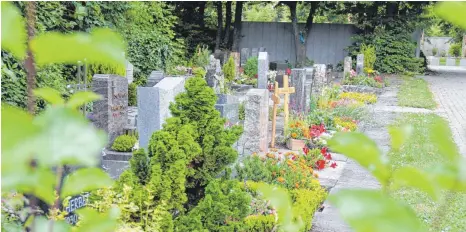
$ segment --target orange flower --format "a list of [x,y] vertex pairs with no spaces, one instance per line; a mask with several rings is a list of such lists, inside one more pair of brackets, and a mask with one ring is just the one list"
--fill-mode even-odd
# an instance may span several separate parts
[[274,159],[275,157],[276,156],[270,153],[266,153],[268,154],[266,155],[269,159],[270,158]]
[[282,183],[286,180],[282,177],[277,178],[277,182],[278,180],[281,184]]
[[317,173],[314,173],[314,177],[317,178],[319,177]]
[[294,133],[294,131],[291,135],[292,138],[297,138],[297,133]]
[[299,188],[299,183],[295,183],[295,187],[298,188]]

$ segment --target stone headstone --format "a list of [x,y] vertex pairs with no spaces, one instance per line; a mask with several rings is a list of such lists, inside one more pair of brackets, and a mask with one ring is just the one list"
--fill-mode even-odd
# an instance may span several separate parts
[[462,56],[460,57],[466,57],[466,35],[463,36],[462,45]]
[[268,56],[267,52],[261,52],[259,53],[258,64],[258,79],[257,83],[258,83],[257,87],[260,89],[267,89],[267,85],[268,79],[267,75],[269,70],[269,65]]
[[228,55],[229,55],[227,51],[219,50],[220,49],[216,50],[215,49],[214,56],[215,58],[219,60],[222,65],[227,61],[228,57]]
[[460,61],[460,66],[462,67],[466,67],[466,58],[462,58]]
[[215,107],[220,113],[222,117],[226,118],[228,123],[235,124],[239,121],[239,103],[237,97],[232,95],[224,94],[217,94],[218,99],[216,104]]
[[264,47],[260,47],[258,52],[266,52],[266,48]]
[[184,91],[185,77],[167,77],[152,87],[138,87],[137,93],[138,111],[138,117],[137,128],[139,136],[139,147],[142,148],[147,149],[150,138],[154,132],[161,129],[167,118],[171,117],[171,113],[169,107],[170,102],[174,102],[175,96]]
[[269,91],[266,89],[251,89],[246,93],[245,113],[244,132],[245,140],[244,148],[246,156],[256,152],[267,152],[268,148],[268,135],[269,103],[268,105],[269,97]]
[[304,109],[306,113],[310,111],[311,99],[312,94],[313,76],[313,67],[305,67],[306,73],[305,90],[304,94],[305,100],[305,107]]
[[446,66],[456,66],[456,59],[454,58],[447,58],[446,61]]
[[283,62],[279,62],[275,61],[270,63],[270,69],[278,72],[277,73],[277,74],[284,75],[287,69],[289,68],[287,63]]
[[236,52],[231,52],[230,54],[233,58],[235,65],[235,74],[237,75],[239,74],[240,60],[240,53]]
[[154,86],[164,78],[164,72],[162,71],[152,71],[148,78],[147,82],[145,87],[152,87]]
[[134,72],[134,66],[129,62],[127,62],[126,65],[126,77],[129,85],[130,84],[133,82],[134,78],[133,74]]
[[251,53],[251,57],[258,57],[259,53],[258,48],[252,48]]
[[352,60],[351,56],[347,56],[346,58],[345,56],[344,63],[344,72],[343,77],[346,77],[350,73],[352,65]]
[[275,78],[275,80],[278,84],[278,87],[281,88],[283,87],[283,84],[284,74],[278,74],[278,72]]
[[305,105],[306,101],[305,96],[306,70],[304,69],[292,69],[291,71],[290,86],[295,88],[295,93],[290,95],[290,103],[289,101],[291,111],[297,114],[303,113],[305,110]]
[[108,146],[111,146],[115,138],[123,133],[124,129],[127,125],[128,91],[128,82],[126,78],[117,75],[109,74],[94,74],[92,81],[92,91],[102,96],[101,99],[94,102],[92,115],[93,119],[93,123],[97,128],[102,129],[108,134]]
[[316,96],[320,96],[324,87],[328,82],[326,70],[326,65],[324,64],[315,64],[314,67],[313,71],[314,73],[313,75],[312,94]]
[[362,75],[364,72],[364,55],[362,54],[358,54],[357,56],[356,71],[357,75]]
[[249,48],[242,48],[241,51],[241,66],[244,66],[245,65],[247,61],[250,56],[250,52]]
[[440,59],[437,57],[432,57],[430,61],[430,65],[435,66],[439,66],[440,64]]

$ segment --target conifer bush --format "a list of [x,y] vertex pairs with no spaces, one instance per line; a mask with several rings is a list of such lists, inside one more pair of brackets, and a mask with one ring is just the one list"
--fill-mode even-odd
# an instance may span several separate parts
[[227,62],[224,66],[223,68],[223,72],[227,81],[228,82],[232,82],[234,79],[236,74],[235,73],[235,65],[234,61],[233,56],[230,56]]
[[[179,229],[192,222],[187,228],[193,228],[197,225],[205,229],[215,229],[213,218],[211,222],[199,221],[199,217],[208,218],[201,213],[211,210],[214,214],[221,215],[227,212],[219,209],[228,207],[229,202],[237,199],[239,203],[234,205],[236,210],[244,205],[240,212],[233,212],[235,209],[227,209],[238,218],[243,218],[248,211],[244,211],[249,202],[245,193],[238,193],[234,194],[226,192],[219,193],[227,188],[234,189],[233,185],[216,179],[219,175],[225,172],[227,166],[231,165],[236,159],[238,155],[236,150],[231,147],[238,139],[242,132],[242,128],[238,126],[224,128],[225,120],[215,108],[217,98],[212,88],[209,87],[204,79],[196,76],[187,80],[184,93],[179,94],[170,106],[172,117],[167,119],[162,129],[154,133],[151,137],[147,151],[140,149],[135,151],[130,163],[131,168],[121,175],[115,187],[118,192],[122,192],[126,188],[131,188],[129,199],[137,206],[144,202],[143,206],[136,207],[127,212],[123,223],[140,225],[145,231],[153,228],[141,219],[141,213],[154,210],[153,220],[159,219],[157,225],[165,231],[185,231]],[[185,223],[174,223],[175,219]],[[215,207],[210,206],[214,199]]]

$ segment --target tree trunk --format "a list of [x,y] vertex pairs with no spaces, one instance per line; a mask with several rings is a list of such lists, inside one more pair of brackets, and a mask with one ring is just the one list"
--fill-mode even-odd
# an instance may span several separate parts
[[222,34],[223,22],[222,5],[222,2],[220,1],[215,3],[217,4],[217,18],[218,22],[217,27],[217,32],[216,39],[215,50],[219,49],[220,47],[221,38]]
[[239,44],[241,37],[241,22],[242,16],[243,2],[241,1],[237,1],[236,4],[235,15],[234,36],[232,48],[232,51],[236,52],[240,52]]
[[25,68],[27,72],[27,92],[28,98],[27,107],[30,114],[34,114],[35,112],[36,104],[35,97],[33,93],[35,86],[35,81],[36,69],[33,55],[30,46],[30,42],[35,34],[35,29],[36,9],[35,2],[27,2],[26,8],[27,30],[28,37],[27,52],[27,57],[25,61]]
[[291,18],[292,24],[292,29],[294,38],[295,48],[295,66],[297,67],[301,67],[302,61],[301,49],[301,45],[299,33],[298,22],[296,11],[297,6],[297,2],[289,2],[287,3],[290,9]]
[[[303,67],[307,57],[306,54],[307,38],[310,33],[313,23],[313,19],[318,6],[319,2],[311,2],[311,8],[305,24],[304,30],[300,31],[299,28],[296,10],[297,8],[297,2],[286,2],[290,9],[292,25],[293,33],[295,44],[295,56],[296,60],[295,67]],[[302,40],[301,38],[302,35]]]
[[206,6],[206,2],[199,2],[200,6],[199,4],[199,18],[200,16],[199,22],[199,26],[202,28],[206,27],[205,26],[204,14]]
[[229,48],[230,35],[230,31],[232,15],[231,9],[232,5],[232,2],[230,1],[229,0],[226,4],[226,18],[224,34],[224,40],[223,42],[226,47]]

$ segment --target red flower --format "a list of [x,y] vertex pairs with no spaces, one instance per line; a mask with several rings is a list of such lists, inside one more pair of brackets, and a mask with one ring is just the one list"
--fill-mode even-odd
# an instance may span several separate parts
[[303,152],[307,155],[309,152],[309,148],[307,147],[303,147]]
[[377,81],[377,82],[382,83],[383,81],[381,77],[379,76],[377,76],[373,78]]
[[325,154],[324,157],[328,160],[332,160],[331,154],[329,153]]
[[325,160],[318,160],[316,163],[317,169],[320,170],[324,169],[325,167],[325,162],[326,164]]
[[328,148],[327,147],[323,147],[321,150],[321,154],[323,155],[327,154],[328,150]]
[[325,126],[322,124],[320,125],[312,125],[310,128],[310,136],[313,137],[317,137],[321,135],[322,133],[326,132]]
[[291,158],[293,161],[297,158],[294,154]]
[[330,166],[330,167],[335,168],[337,167],[337,163],[335,162],[333,162]]
[[286,71],[286,75],[290,75],[291,73],[291,69],[287,68]]

